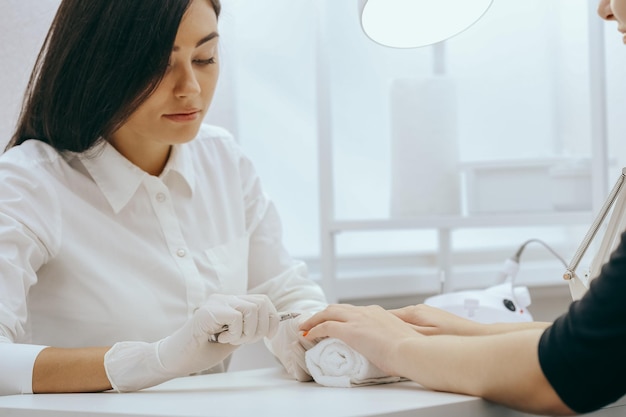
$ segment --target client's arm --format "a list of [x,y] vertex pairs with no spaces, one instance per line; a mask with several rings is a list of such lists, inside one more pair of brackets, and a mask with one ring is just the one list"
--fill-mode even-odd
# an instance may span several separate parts
[[422,334],[429,335],[463,335],[465,336],[498,334],[531,329],[545,329],[551,325],[551,323],[545,322],[529,322],[507,323],[482,324],[458,316],[440,309],[423,304],[420,304],[389,311],[413,327],[413,329]]
[[498,403],[527,412],[557,415],[574,414],[560,399],[544,376],[539,363],[537,349],[543,329],[531,329],[484,336],[454,336],[446,335],[424,336],[417,332],[396,316],[377,306],[361,307],[346,305],[334,305],[314,316],[302,325],[301,330],[309,331],[306,338],[337,337],[364,355],[378,367],[389,374],[407,377],[431,389],[479,396]]

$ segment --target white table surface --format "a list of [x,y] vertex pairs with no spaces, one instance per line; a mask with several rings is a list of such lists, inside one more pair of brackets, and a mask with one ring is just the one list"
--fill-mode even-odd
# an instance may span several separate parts
[[[517,417],[528,416],[474,397],[429,391],[412,382],[405,382],[354,388],[331,388],[312,383],[300,383],[291,379],[279,368],[270,368],[181,378],[138,392],[121,394],[110,392],[87,394],[49,394],[0,396],[0,417],[65,417],[86,416],[109,417],[141,417],[251,416],[340,417],[377,416],[482,417]],[[624,404],[603,410],[602,417],[626,416],[626,408]]]

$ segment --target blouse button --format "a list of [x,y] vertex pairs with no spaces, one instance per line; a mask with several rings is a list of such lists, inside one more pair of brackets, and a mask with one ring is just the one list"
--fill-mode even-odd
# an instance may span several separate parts
[[166,197],[164,193],[158,192],[160,193],[156,194],[156,200],[159,202],[164,202],[166,199]]
[[186,251],[185,250],[181,248],[182,249],[178,249],[176,253],[177,255],[178,256],[182,258],[183,257],[185,257],[186,253]]

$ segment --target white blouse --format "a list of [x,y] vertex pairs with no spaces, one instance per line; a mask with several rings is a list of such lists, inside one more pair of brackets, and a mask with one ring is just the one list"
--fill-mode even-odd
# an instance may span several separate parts
[[245,157],[227,132],[220,128],[204,125],[195,140],[187,144],[174,146],[167,165],[159,177],[151,176],[131,163],[106,142],[86,154],[60,153],[41,141],[30,140],[0,156],[0,343],[0,386],[0,395],[31,391],[33,363],[42,346],[68,347],[109,346],[119,341],[156,341],[177,330],[212,293],[235,294],[260,293],[269,295],[278,310],[319,310],[326,304],[320,287],[308,279],[305,265],[290,258],[281,241],[281,225],[274,206],[263,192],[251,162]]

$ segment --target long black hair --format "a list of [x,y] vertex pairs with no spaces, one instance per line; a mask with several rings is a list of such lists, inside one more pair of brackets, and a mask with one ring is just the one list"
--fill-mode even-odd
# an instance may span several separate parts
[[[152,93],[163,78],[181,20],[192,0],[62,0],[37,59],[26,90],[16,130],[6,148],[17,146],[29,139],[36,139],[47,143],[60,151],[84,152],[116,131]],[[218,16],[221,9],[220,0],[209,0]]]

